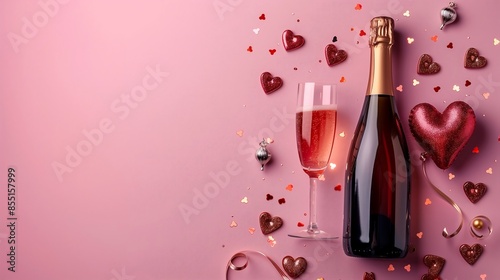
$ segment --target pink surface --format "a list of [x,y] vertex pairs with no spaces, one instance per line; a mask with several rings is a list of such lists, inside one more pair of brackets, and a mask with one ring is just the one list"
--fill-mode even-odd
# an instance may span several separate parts
[[[485,240],[475,240],[468,232],[468,223],[475,215],[486,215],[498,226],[499,135],[500,46],[493,43],[500,38],[497,1],[458,1],[459,20],[440,31],[439,12],[449,1],[360,0],[361,11],[353,1],[256,1],[232,0],[186,1],[77,1],[43,0],[0,2],[0,95],[0,182],[0,279],[101,279],[105,280],[224,279],[228,259],[241,250],[260,250],[278,263],[287,255],[306,258],[310,266],[300,279],[362,279],[364,271],[373,271],[378,279],[420,279],[427,270],[421,259],[427,254],[439,255],[447,260],[441,279],[500,279],[498,231]],[[325,243],[290,239],[286,233],[298,230],[297,223],[307,223],[308,181],[299,164],[294,135],[295,84],[306,79],[338,83],[339,120],[332,162],[338,167],[328,171],[319,189],[319,224],[327,230],[341,235],[344,169],[347,151],[364,97],[368,75],[369,53],[366,36],[360,36],[360,30],[367,32],[370,19],[380,14],[395,18],[397,34],[394,62],[394,73],[397,103],[414,161],[412,200],[411,245],[416,249],[403,260],[372,260],[345,257],[339,241]],[[418,156],[422,151],[408,131],[407,115],[413,106],[426,101],[441,110],[456,99],[465,101],[474,108],[478,120],[473,136],[450,169],[443,172],[430,162],[428,170],[431,180],[463,208],[466,225],[459,235],[448,241],[441,236],[442,227],[454,228],[458,223],[457,213],[432,190],[422,175]],[[10,251],[6,184],[8,167],[16,168],[16,272],[8,271]],[[252,254],[247,270],[230,272],[230,279],[280,279],[266,259]],[[259,228],[258,217],[263,210],[283,218],[284,226],[271,235],[277,243],[272,247]],[[253,155],[262,137],[271,137],[275,142],[268,147],[274,158],[263,173]],[[465,181],[484,182],[489,188],[484,198],[475,205],[468,201],[461,187]],[[336,47],[348,51],[348,60],[329,68],[324,57],[324,47],[331,42],[337,36]],[[416,74],[417,59],[428,52],[443,68],[437,75],[423,76]],[[483,244],[486,250],[476,264],[469,266],[459,254],[460,244]],[[268,71],[284,80],[284,86],[270,95],[264,94],[259,81],[260,73]],[[489,61],[485,69],[464,69],[464,53],[473,46]],[[280,34],[288,28],[306,39],[304,47],[288,52],[283,47]],[[340,183],[342,191],[333,190]],[[267,193],[275,198],[266,201]]]

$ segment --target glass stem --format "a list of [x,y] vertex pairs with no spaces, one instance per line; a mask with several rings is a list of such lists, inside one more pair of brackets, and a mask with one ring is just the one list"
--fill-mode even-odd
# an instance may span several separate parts
[[317,178],[315,177],[310,177],[310,200],[309,207],[310,205],[309,212],[309,223],[307,231],[310,233],[315,233],[319,232],[319,231],[316,219],[317,219],[316,204],[317,183]]

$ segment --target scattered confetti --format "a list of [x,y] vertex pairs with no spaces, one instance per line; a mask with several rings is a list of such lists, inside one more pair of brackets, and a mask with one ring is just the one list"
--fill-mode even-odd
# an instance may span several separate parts
[[455,178],[455,175],[452,173],[450,173],[448,174],[449,180],[451,180]]
[[269,53],[272,55],[274,55],[274,54],[276,51],[276,49],[269,49]]
[[361,10],[362,9],[362,5],[358,3],[357,5],[356,3],[355,10]]
[[274,238],[270,235],[268,237],[267,243],[268,242],[271,247],[274,247],[276,244],[276,242]]
[[265,139],[266,143],[270,144],[274,143],[274,140],[273,139],[268,137],[268,138]]
[[302,222],[298,222],[297,225],[297,227],[304,227],[304,224]]
[[278,202],[280,205],[286,203],[286,202],[285,198],[280,198],[278,201]]
[[237,135],[241,137],[243,136],[243,130],[240,130],[236,132]]
[[436,86],[435,88],[434,86],[434,91],[437,92],[439,92],[441,88],[440,86]]
[[480,276],[481,280],[485,280],[487,276],[486,274],[481,274]]
[[266,196],[266,200],[268,201],[273,199],[274,198],[271,194],[267,194]]
[[253,52],[253,50],[252,46],[249,46],[247,49],[248,52]]
[[429,198],[427,198],[424,203],[425,205],[429,205],[433,203],[432,202]]
[[456,85],[453,86],[453,91],[459,92],[460,90],[460,86]]
[[325,181],[325,177],[324,174],[322,174],[318,176],[318,180],[321,181]]
[[487,173],[491,175],[493,172],[492,168],[491,167],[487,169],[486,172]]
[[417,81],[419,80],[413,79],[413,86],[415,86],[419,84],[421,82]]
[[391,264],[389,265],[387,270],[391,272],[395,270],[394,266]]
[[495,46],[499,44],[500,42],[500,40],[496,38],[494,38],[494,44]]
[[298,68],[296,67],[292,68],[295,70],[298,70]]
[[468,80],[465,81],[465,86],[467,87],[471,85],[471,82]]
[[409,264],[405,266],[404,265],[404,269],[408,272],[412,271],[411,270],[411,265]]
[[338,135],[341,137],[345,137],[345,132],[342,132]]
[[254,30],[253,28],[253,32],[256,34],[259,34],[260,30],[260,28],[256,28]]
[[447,46],[447,48],[452,49],[453,49],[453,44],[451,41]]
[[233,220],[230,225],[231,228],[237,227],[237,223]]
[[338,39],[337,36],[333,36],[332,42],[337,42]]
[[293,190],[293,185],[292,184],[288,184],[286,187],[286,190],[291,191]]
[[367,33],[363,30],[360,30],[359,35],[360,36],[365,36],[366,34]]
[[340,79],[340,83],[344,83],[346,80],[344,76],[343,75]]
[[402,14],[404,15],[402,16],[409,17],[410,17],[410,11],[408,10]]
[[253,235],[256,229],[252,227],[251,227],[248,229],[249,233]]
[[322,277],[320,277],[315,280],[324,280],[324,278]]
[[248,203],[248,199],[249,198],[245,197],[240,201],[243,203],[247,204]]
[[414,42],[414,38],[408,37],[407,40],[408,44],[412,44]]
[[431,37],[431,40],[435,42],[437,42],[438,38],[438,37],[439,36],[435,35]]
[[420,232],[415,235],[420,239],[423,237],[423,232]]
[[397,90],[401,92],[403,91],[403,86],[402,85],[398,85],[400,86],[396,87]]
[[260,20],[265,20],[266,18],[265,14],[261,14],[259,17]]
[[335,191],[341,191],[341,185],[339,184],[340,185],[336,185],[334,188]]
[[486,92],[482,94],[484,98],[484,99],[488,99],[490,95],[490,93]]
[[332,170],[336,168],[336,164],[334,163],[330,163],[330,169]]
[[473,148],[472,153],[478,154],[479,153],[479,149],[477,146]]

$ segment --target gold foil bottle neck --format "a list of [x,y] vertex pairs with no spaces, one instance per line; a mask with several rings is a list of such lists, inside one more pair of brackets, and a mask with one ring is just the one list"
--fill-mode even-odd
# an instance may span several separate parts
[[389,17],[382,16],[380,17],[376,17],[371,20],[370,33],[370,38],[369,42],[370,46],[374,46],[380,43],[385,43],[392,46],[394,41],[394,20]]

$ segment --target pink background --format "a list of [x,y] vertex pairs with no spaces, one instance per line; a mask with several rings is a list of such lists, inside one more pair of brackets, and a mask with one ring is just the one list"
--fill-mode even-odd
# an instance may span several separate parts
[[[215,0],[81,1],[0,1],[0,107],[0,263],[0,279],[100,279],[105,280],[224,279],[228,258],[242,250],[260,250],[278,263],[287,255],[306,258],[310,266],[300,279],[361,279],[364,271],[373,271],[378,279],[419,279],[427,270],[421,259],[427,254],[439,255],[447,260],[441,279],[500,279],[498,231],[485,240],[475,240],[468,232],[468,222],[476,215],[488,215],[494,226],[500,224],[497,202],[500,198],[497,188],[500,126],[499,116],[500,48],[493,41],[500,37],[497,1],[458,1],[459,20],[441,32],[439,12],[449,1],[372,0],[346,1],[283,1]],[[371,17],[384,14],[395,18],[397,34],[394,62],[395,87],[402,85],[403,90],[395,93],[413,158],[411,245],[416,249],[402,260],[376,260],[348,258],[342,251],[340,241],[326,242],[301,241],[287,237],[288,232],[299,230],[298,222],[307,223],[308,181],[299,164],[295,146],[293,116],[297,81],[321,80],[339,84],[339,120],[332,162],[338,167],[327,172],[319,190],[319,224],[327,230],[341,235],[344,169],[348,148],[365,94],[369,61],[368,36],[360,36],[360,30],[367,32]],[[431,180],[462,207],[466,227],[451,241],[441,237],[442,227],[455,228],[459,222],[456,212],[433,191],[423,178],[418,157],[422,151],[409,132],[407,118],[412,106],[427,101],[442,111],[451,101],[466,100],[477,114],[475,134],[449,170],[440,170],[431,162],[428,169]],[[17,168],[16,273],[8,272],[7,167]],[[280,279],[266,259],[251,253],[248,269],[230,272],[230,279]],[[285,226],[271,234],[276,243],[273,247],[259,230],[258,215],[264,211],[283,218]],[[328,68],[322,50],[337,36],[336,46],[347,51],[350,57],[342,64]],[[461,187],[465,181],[484,182],[489,188],[485,197],[475,205],[468,201]],[[261,138],[270,137],[275,141],[268,147],[274,158],[263,173],[253,155]],[[423,76],[416,74],[417,59],[426,52],[443,67],[437,75]],[[465,262],[457,250],[464,243],[485,245],[485,252],[473,267]],[[472,46],[488,59],[487,68],[471,70],[463,67],[464,53]],[[285,52],[280,35],[286,28],[305,37],[307,43],[297,51]],[[284,87],[269,95],[264,94],[258,78],[265,70],[283,79]],[[340,183],[342,191],[333,190]],[[275,198],[266,201],[267,193]]]

